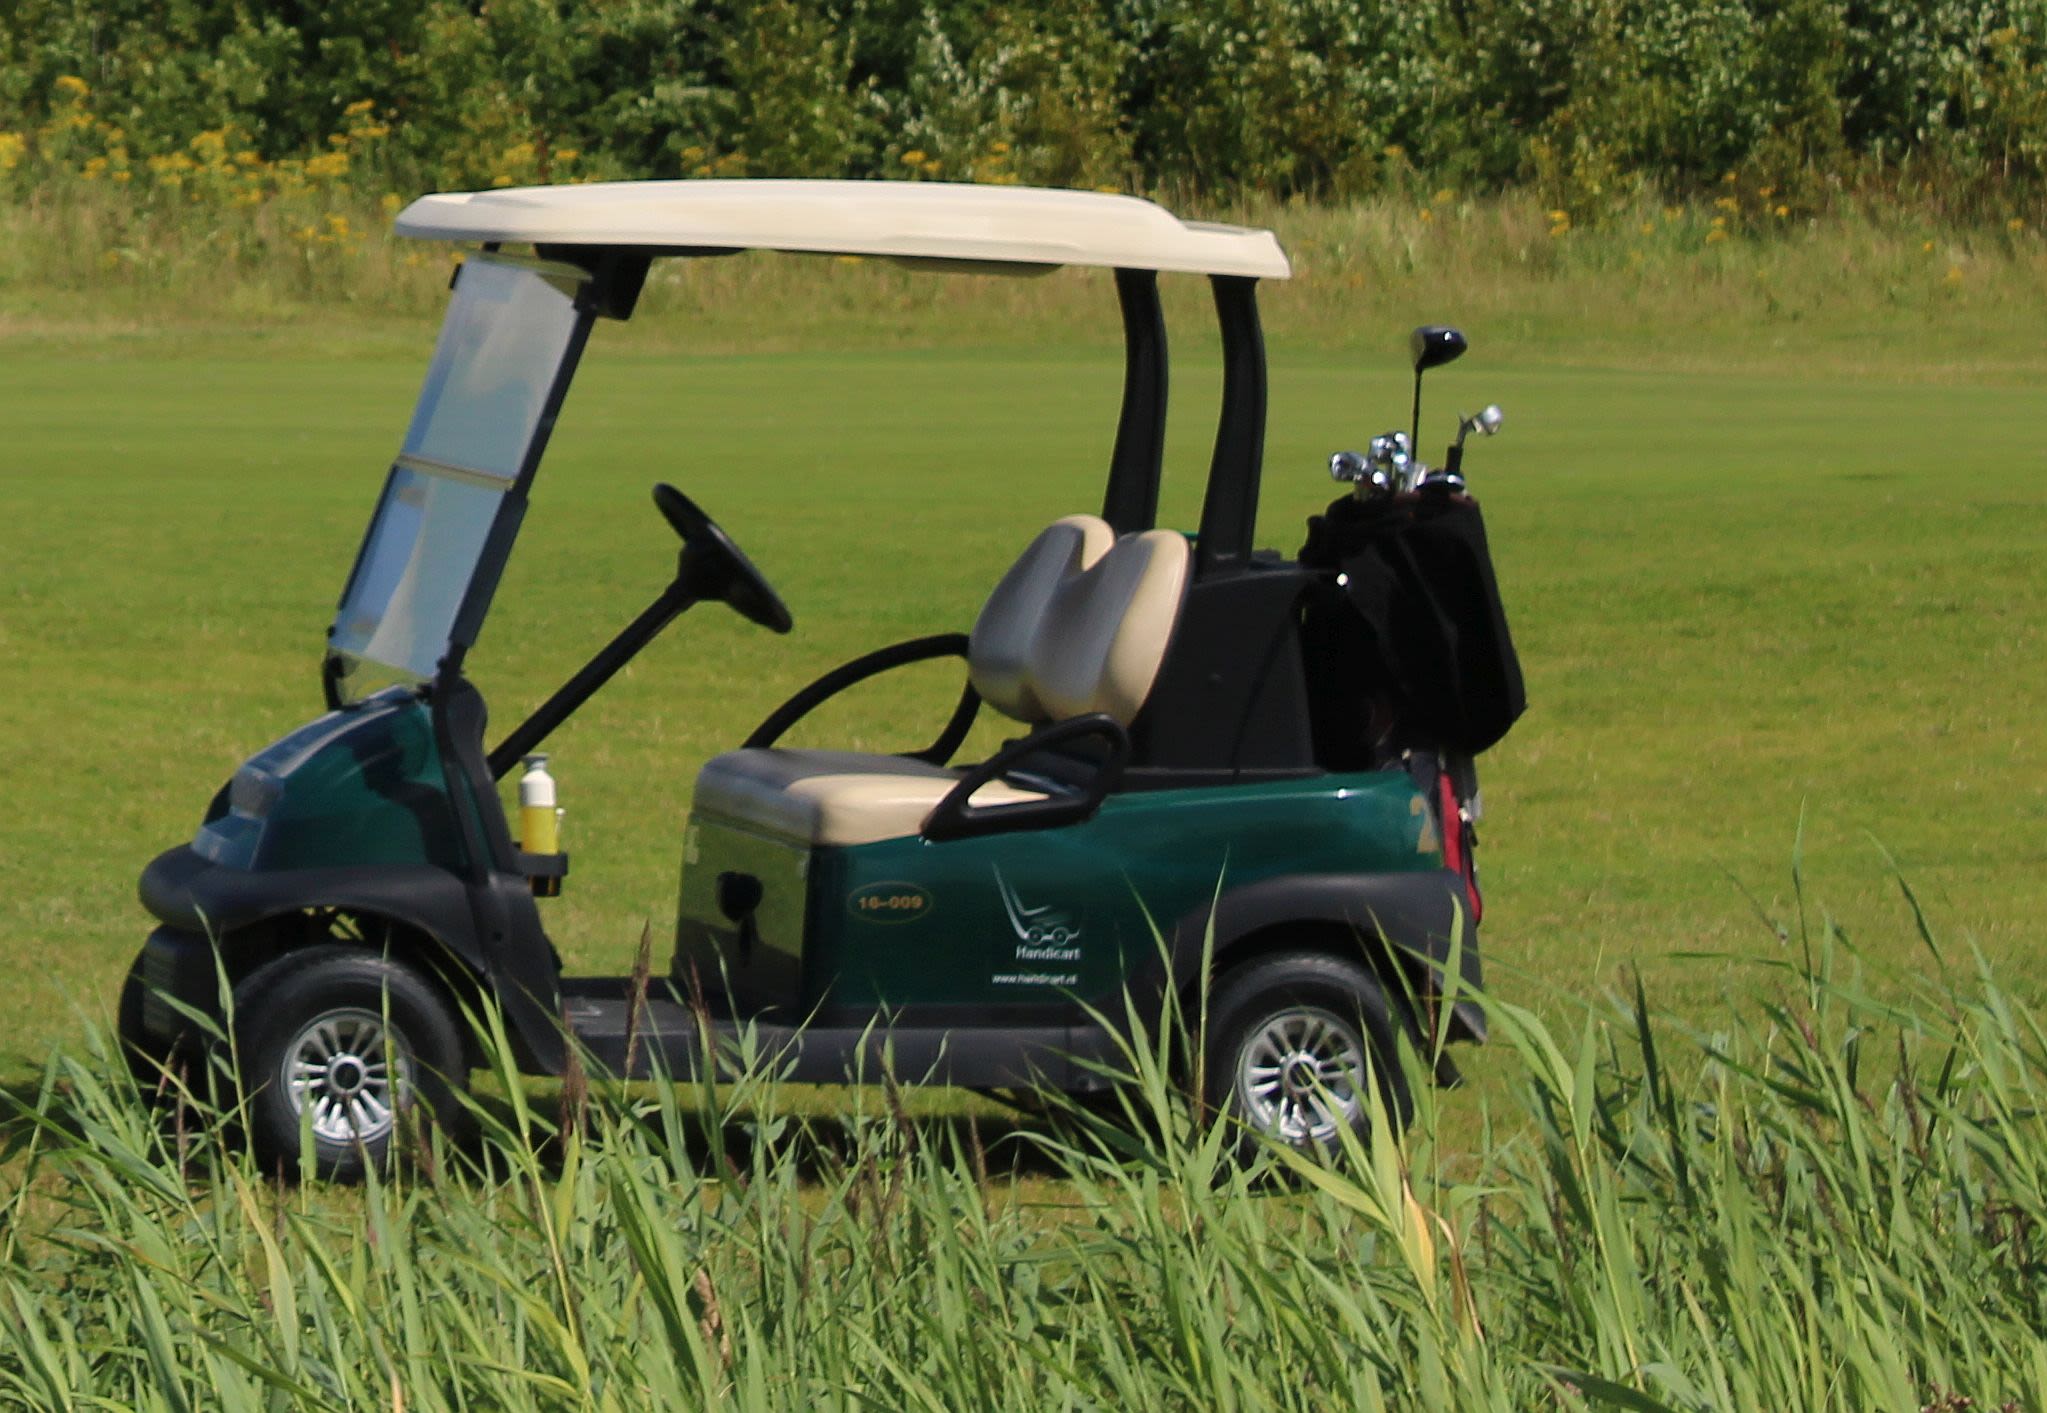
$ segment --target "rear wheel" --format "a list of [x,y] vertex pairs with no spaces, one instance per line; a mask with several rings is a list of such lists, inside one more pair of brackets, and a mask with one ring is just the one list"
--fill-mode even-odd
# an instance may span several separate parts
[[309,1142],[312,1175],[345,1182],[359,1181],[369,1169],[385,1170],[395,1150],[400,1129],[412,1120],[436,1122],[445,1130],[465,1132],[468,1117],[460,1096],[468,1083],[464,1047],[449,1008],[438,989],[411,967],[377,954],[341,945],[324,945],[288,954],[258,970],[236,987],[236,1031],[251,1145],[266,1170],[301,1176],[301,1135]]
[[1303,951],[1266,956],[1224,975],[1211,996],[1204,1082],[1208,1104],[1245,1125],[1248,1149],[1254,1133],[1304,1152],[1338,1149],[1345,1128],[1362,1139],[1369,1134],[1372,1112],[1369,1086],[1376,1083],[1386,1112],[1395,1123],[1404,1123],[1411,1111],[1410,1095],[1398,1061],[1394,1013],[1379,979],[1363,965],[1335,954]]

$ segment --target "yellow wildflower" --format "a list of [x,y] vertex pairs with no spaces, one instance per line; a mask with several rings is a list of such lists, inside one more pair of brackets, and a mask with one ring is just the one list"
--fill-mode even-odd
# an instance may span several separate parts
[[1778,219],[1782,219],[1788,217],[1790,210],[1789,206],[1785,204],[1780,204],[1775,208],[1774,213]]
[[1739,210],[1739,201],[1731,197],[1721,197],[1714,202],[1714,208],[1731,212]]
[[1964,276],[1962,269],[1958,266],[1951,265],[1948,269],[1944,278],[1945,283],[1951,285],[1957,285],[1963,282]]
[[82,78],[72,75],[63,75],[56,79],[53,86],[57,93],[75,101],[80,100],[89,95],[90,87]]
[[2007,229],[2011,232],[2016,233],[2024,229],[2026,223],[2024,219],[2020,217],[2013,217],[2007,223]]
[[911,149],[903,153],[900,159],[903,165],[910,167],[920,167],[927,159],[927,155],[920,149]]
[[344,118],[356,117],[370,113],[374,107],[374,101],[369,99],[359,99],[346,106],[343,111]]
[[1717,228],[1709,231],[1705,238],[1706,243],[1710,244],[1729,240],[1728,232],[1724,229]]
[[574,162],[580,155],[579,149],[565,147],[554,149],[553,158],[556,162],[566,163]]
[[1644,221],[1640,227],[1640,233],[1644,236],[1649,236],[1654,234],[1656,227],[1654,221]]
[[1446,187],[1435,192],[1432,198],[1433,205],[1445,205],[1454,200],[1454,192]]
[[398,211],[402,203],[401,199],[397,193],[386,192],[380,199],[380,206],[386,215],[393,215]]
[[0,172],[12,170],[19,164],[26,150],[26,140],[18,133],[0,131]]
[[1928,240],[1923,243],[1922,248],[1922,253],[1930,253],[1934,251],[1936,243],[1932,240]]

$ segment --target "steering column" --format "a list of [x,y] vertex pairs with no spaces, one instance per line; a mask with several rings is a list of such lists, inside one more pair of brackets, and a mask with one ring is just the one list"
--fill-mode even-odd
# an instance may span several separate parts
[[653,489],[655,504],[682,540],[675,577],[665,589],[621,632],[487,755],[491,778],[499,780],[602,687],[679,615],[700,602],[723,601],[744,617],[779,634],[791,630],[793,619],[781,598],[729,536],[684,494],[663,482]]

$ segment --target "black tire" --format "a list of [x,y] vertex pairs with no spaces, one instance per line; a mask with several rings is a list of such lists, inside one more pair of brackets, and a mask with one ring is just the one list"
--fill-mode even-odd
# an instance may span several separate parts
[[[250,1145],[265,1170],[295,1179],[300,1173],[302,1127],[311,1127],[312,1176],[347,1183],[360,1181],[369,1170],[387,1171],[403,1128],[431,1122],[458,1139],[468,1134],[470,1117],[461,1097],[468,1081],[465,1048],[446,999],[432,982],[402,962],[356,947],[325,943],[286,955],[255,971],[235,988],[235,1031]],[[309,1120],[301,1111],[309,1100],[315,1107]]]
[[1304,1152],[1330,1152],[1340,1148],[1339,1123],[1365,1140],[1372,1120],[1364,1070],[1368,1061],[1387,1114],[1403,1125],[1412,1113],[1411,1096],[1397,1058],[1397,1015],[1379,979],[1360,962],[1327,952],[1301,951],[1268,955],[1223,974],[1210,996],[1203,1096],[1212,1109],[1244,1125],[1246,1154],[1256,1149],[1259,1134]]
[[127,972],[118,1001],[116,1034],[121,1055],[138,1090],[146,1102],[165,1102],[172,1090],[167,1076],[190,1052],[190,1047],[153,1035],[144,1026],[144,1011],[149,989],[143,973],[143,957],[139,952]]

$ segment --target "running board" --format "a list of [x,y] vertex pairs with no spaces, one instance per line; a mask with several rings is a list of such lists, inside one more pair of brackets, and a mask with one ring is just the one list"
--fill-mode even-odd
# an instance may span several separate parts
[[1073,1065],[1070,1056],[1077,1038],[1067,1027],[965,1028],[923,1026],[803,1027],[711,1018],[709,1037],[702,1036],[692,1010],[660,994],[648,995],[639,1005],[637,1019],[627,998],[570,994],[565,997],[565,1018],[589,1065],[611,1075],[640,1079],[661,1075],[679,1083],[697,1079],[709,1054],[729,1073],[748,1060],[788,1082],[832,1084],[881,1082],[886,1074],[908,1084],[944,1084],[980,1088],[1090,1088],[1095,1076]]

